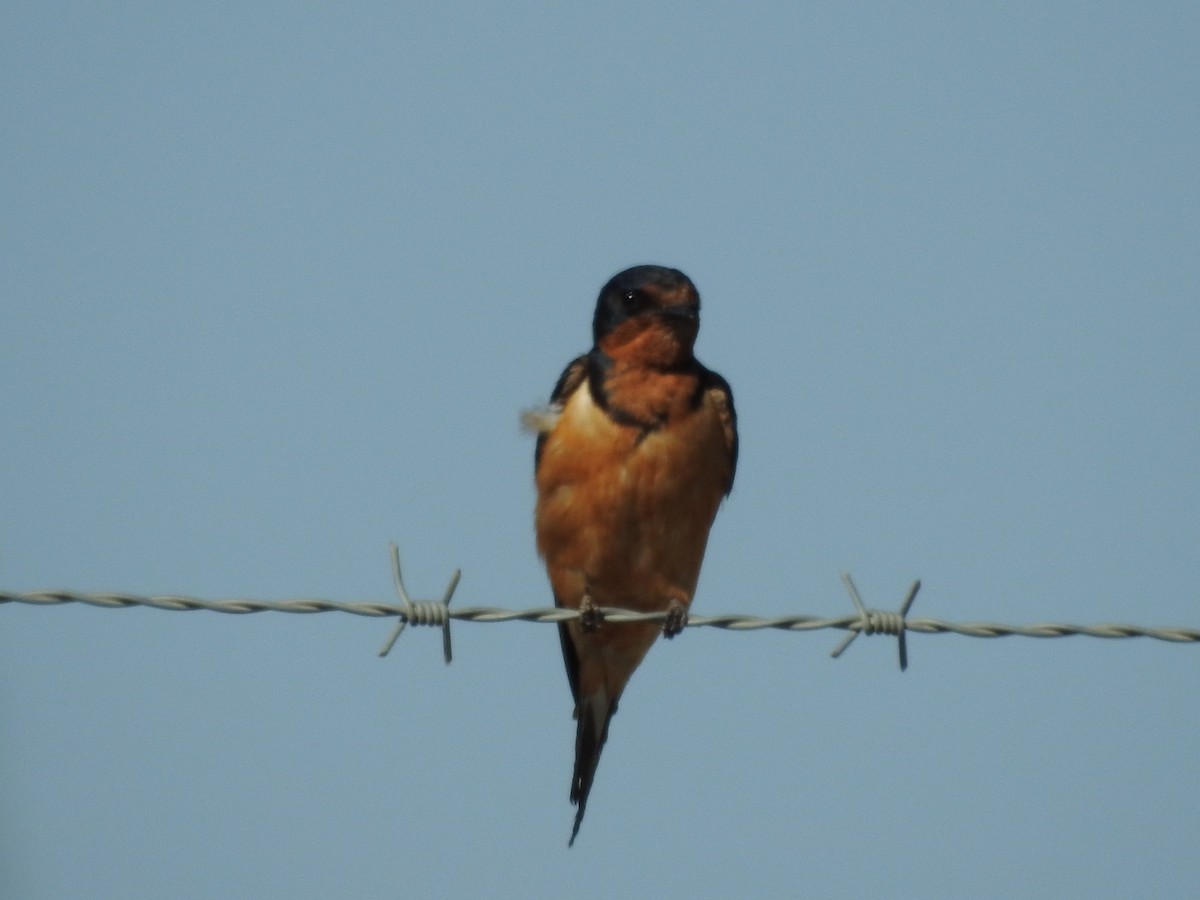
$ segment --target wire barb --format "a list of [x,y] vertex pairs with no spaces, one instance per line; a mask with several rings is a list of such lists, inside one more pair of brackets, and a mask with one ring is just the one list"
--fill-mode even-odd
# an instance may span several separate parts
[[906,641],[906,635],[908,628],[906,617],[920,588],[920,580],[914,581],[898,612],[867,609],[849,573],[843,572],[841,578],[860,616],[848,626],[849,632],[831,653],[831,657],[838,658],[860,634],[884,634],[896,636],[898,640],[899,666],[902,672],[907,669],[908,661]]
[[403,582],[398,547],[394,542],[389,544],[394,588],[401,602],[403,610],[395,627],[378,654],[381,658],[387,656],[407,624],[422,625],[438,625],[442,626],[444,662],[448,665],[452,662],[452,651],[450,627],[451,618],[449,604],[461,576],[461,570],[455,569],[441,601],[413,601],[407,592]]

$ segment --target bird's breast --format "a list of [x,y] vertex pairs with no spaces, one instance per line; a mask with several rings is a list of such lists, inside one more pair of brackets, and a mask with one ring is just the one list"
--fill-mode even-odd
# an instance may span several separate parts
[[662,413],[662,423],[650,429],[618,421],[596,403],[585,383],[567,399],[560,417],[545,441],[537,474],[538,500],[536,519],[539,549],[551,569],[578,571],[591,588],[613,594],[606,602],[617,605],[660,607],[659,598],[644,596],[650,584],[678,587],[690,594],[694,591],[708,533],[729,476],[729,464],[722,425],[716,412],[704,403],[693,404],[694,385],[650,384],[640,394],[653,400]]

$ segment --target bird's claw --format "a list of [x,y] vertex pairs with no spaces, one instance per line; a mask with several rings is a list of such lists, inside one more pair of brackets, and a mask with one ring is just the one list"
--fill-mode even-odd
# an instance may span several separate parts
[[663,634],[668,639],[675,638],[688,624],[688,613],[686,605],[676,598],[672,598],[667,609],[663,625]]
[[591,596],[585,593],[581,601],[579,609],[581,630],[585,633],[593,633],[599,628],[602,618],[598,609],[593,602]]

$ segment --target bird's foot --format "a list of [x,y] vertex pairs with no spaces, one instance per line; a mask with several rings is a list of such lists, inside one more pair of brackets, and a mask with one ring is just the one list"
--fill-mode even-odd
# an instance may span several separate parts
[[584,593],[579,608],[581,629],[585,634],[595,632],[599,627],[602,620],[601,614],[588,593]]
[[683,631],[688,622],[688,609],[686,601],[682,600],[678,597],[672,596],[666,611],[666,615],[663,625],[663,635],[668,639],[673,638]]

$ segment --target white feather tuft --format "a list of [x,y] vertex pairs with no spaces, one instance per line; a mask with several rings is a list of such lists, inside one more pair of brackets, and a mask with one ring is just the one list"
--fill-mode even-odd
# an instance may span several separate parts
[[534,434],[546,434],[553,430],[561,417],[562,409],[556,405],[543,405],[522,410],[520,421],[522,430]]

